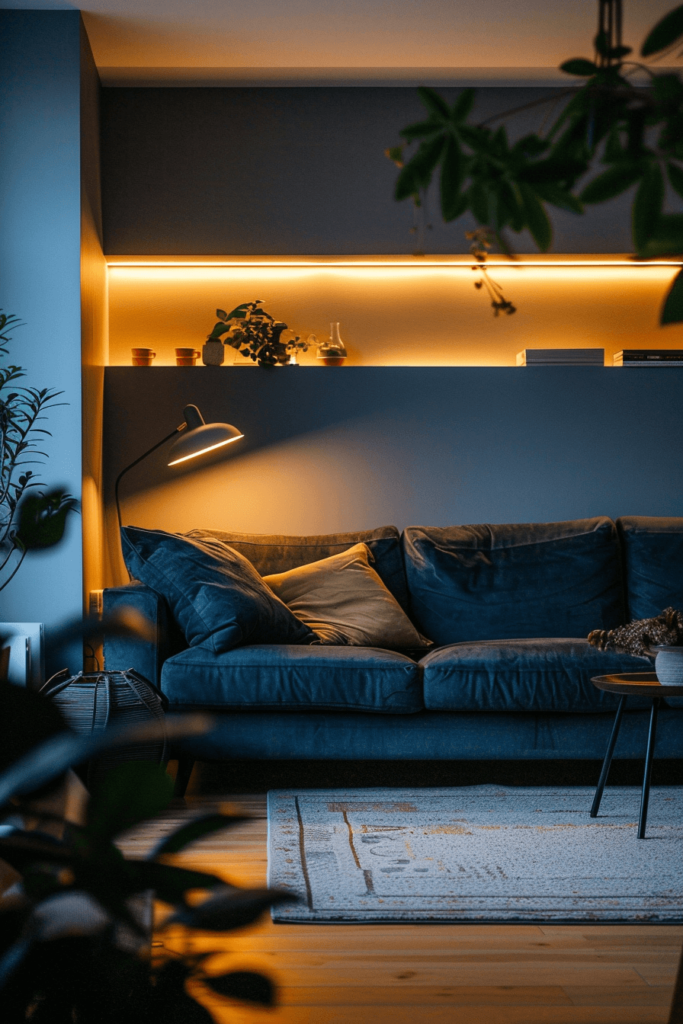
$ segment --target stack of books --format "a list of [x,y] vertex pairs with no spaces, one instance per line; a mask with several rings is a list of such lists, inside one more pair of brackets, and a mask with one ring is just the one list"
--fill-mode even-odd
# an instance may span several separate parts
[[516,361],[518,366],[565,366],[569,365],[594,366],[604,366],[604,348],[584,348],[556,349],[525,349],[517,354]]
[[683,349],[627,349],[614,354],[613,360],[615,366],[683,366]]

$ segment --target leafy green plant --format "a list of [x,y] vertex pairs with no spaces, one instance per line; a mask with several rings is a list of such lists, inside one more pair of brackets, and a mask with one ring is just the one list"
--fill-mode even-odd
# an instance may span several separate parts
[[[160,813],[171,799],[172,783],[162,766],[142,761],[126,763],[113,770],[91,799],[85,824],[78,826],[36,808],[29,796],[59,776],[68,766],[114,745],[146,742],[159,736],[159,724],[116,727],[96,736],[61,733],[48,739],[0,775],[0,806],[8,823],[0,829],[0,856],[22,877],[15,893],[0,900],[0,996],[3,1024],[159,1024],[207,1024],[214,1017],[185,990],[188,980],[220,996],[272,1006],[275,994],[268,978],[247,970],[214,975],[206,966],[212,954],[175,954],[162,943],[169,929],[220,933],[252,923],[270,905],[293,897],[286,892],[264,889],[242,890],[214,875],[177,866],[168,859],[205,836],[239,824],[241,817],[211,813],[191,820],[160,841],[144,860],[126,860],[115,841],[122,832]],[[167,716],[165,730],[176,737],[206,731],[212,723],[203,716]],[[141,912],[149,906],[150,891],[168,910],[156,933],[162,940],[151,948],[150,924]],[[39,829],[26,830],[18,814],[61,829],[60,839]],[[0,697],[11,691],[15,711],[18,688],[6,687]],[[187,898],[199,890],[205,894],[200,903]],[[38,695],[31,694],[29,702],[31,715]]]
[[262,308],[263,300],[256,300],[236,306],[229,314],[218,308],[216,312],[218,320],[207,340],[221,340],[262,366],[284,365],[289,361],[290,356],[300,351],[307,351],[308,344],[302,341],[298,335],[289,340],[282,340],[282,335],[288,328],[286,323],[276,320]]
[[[419,207],[434,176],[438,172],[441,215],[449,223],[469,211],[478,225],[472,253],[485,277],[486,250],[494,243],[503,254],[514,255],[510,234],[528,230],[541,252],[548,252],[553,238],[548,206],[580,214],[590,205],[602,203],[636,186],[632,210],[633,245],[636,258],[679,257],[683,254],[683,214],[665,212],[666,185],[683,198],[683,81],[678,73],[656,73],[650,65],[629,59],[632,49],[621,42],[621,0],[599,0],[599,18],[593,58],[572,58],[560,66],[566,74],[585,81],[579,87],[478,122],[471,119],[475,90],[465,89],[452,105],[431,88],[418,89],[428,117],[401,130],[402,144],[385,152],[401,168],[395,186],[396,200],[411,199]],[[530,134],[511,144],[505,126],[494,127],[494,123],[531,106],[557,102],[562,96],[568,102],[545,133]],[[658,59],[678,44],[683,36],[683,6],[678,6],[656,24],[641,46],[640,57]],[[661,324],[683,321],[683,270],[675,278],[662,307]],[[477,286],[487,285],[495,313],[514,311],[505,300],[480,279]],[[638,69],[650,77],[645,88],[630,80]],[[585,175],[597,166],[598,173],[586,182]]]
[[[16,382],[25,376],[25,371],[15,364],[0,366],[0,575],[0,590],[7,586],[22,564],[27,552],[50,547],[59,542],[63,536],[68,513],[78,508],[75,499],[60,489],[52,489],[48,493],[34,489],[40,486],[34,470],[26,467],[42,462],[47,456],[40,448],[40,437],[49,436],[49,431],[40,425],[48,409],[63,404],[56,401],[61,393],[51,389],[17,386]],[[10,334],[21,322],[12,314],[5,314],[0,309],[0,356],[9,355]]]

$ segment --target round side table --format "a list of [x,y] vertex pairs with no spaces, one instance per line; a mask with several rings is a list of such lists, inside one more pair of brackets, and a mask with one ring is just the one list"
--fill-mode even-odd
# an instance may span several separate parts
[[668,696],[672,697],[683,696],[683,686],[667,686],[660,684],[654,672],[605,675],[592,678],[592,682],[597,688],[620,696],[613,727],[590,814],[591,818],[597,816],[607,780],[627,698],[631,695],[648,697],[652,699],[642,790],[638,834],[639,840],[645,837],[653,757],[656,739],[657,718],[662,699]]

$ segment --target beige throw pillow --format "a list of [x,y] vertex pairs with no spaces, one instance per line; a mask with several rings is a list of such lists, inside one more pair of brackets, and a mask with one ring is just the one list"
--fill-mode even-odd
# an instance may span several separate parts
[[366,544],[358,543],[345,551],[286,572],[263,577],[264,581],[295,615],[318,635],[321,643],[329,645],[349,645],[412,649],[430,646],[431,642],[422,637],[370,564],[373,556]]

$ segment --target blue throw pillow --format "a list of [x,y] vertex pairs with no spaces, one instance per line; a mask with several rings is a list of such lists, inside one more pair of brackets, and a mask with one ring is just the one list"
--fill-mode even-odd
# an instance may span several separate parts
[[247,559],[229,546],[215,539],[192,540],[171,533],[125,526],[121,531],[124,558],[131,575],[164,597],[190,645],[195,646],[206,641],[217,654],[244,644],[307,644],[316,640],[315,634],[291,612],[270,590]]

